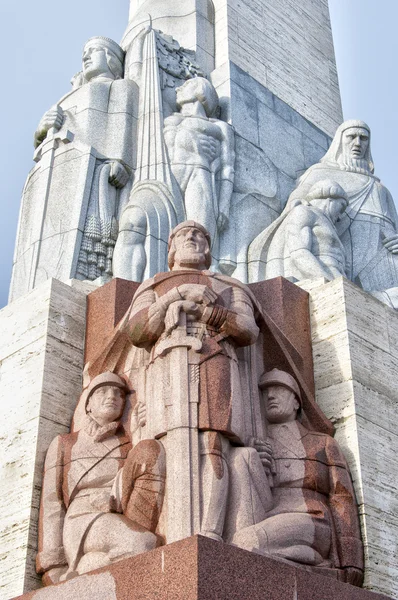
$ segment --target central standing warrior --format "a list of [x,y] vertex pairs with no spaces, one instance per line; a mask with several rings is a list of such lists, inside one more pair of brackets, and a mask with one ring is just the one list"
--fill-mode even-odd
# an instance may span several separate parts
[[[243,380],[240,374],[236,349],[255,343],[259,333],[254,314],[254,303],[247,288],[235,279],[208,271],[211,264],[210,236],[203,226],[193,221],[187,221],[177,226],[170,235],[168,260],[171,272],[159,274],[143,283],[136,294],[126,320],[125,326],[134,345],[149,350],[150,356],[146,371],[146,383],[145,398],[139,396],[139,402],[146,404],[147,435],[166,440],[168,494],[183,498],[189,492],[185,489],[175,490],[171,479],[173,471],[181,473],[175,479],[175,486],[183,488],[181,481],[184,477],[187,487],[195,479],[194,454],[198,445],[198,469],[200,507],[192,517],[193,526],[176,535],[182,537],[198,532],[218,540],[222,539],[228,492],[228,473],[227,460],[231,443],[245,445],[247,435],[245,425],[247,394],[242,393]],[[184,453],[173,435],[179,430],[188,450]],[[178,512],[171,507],[172,503],[168,495],[168,511]],[[198,502],[194,491],[192,505]],[[191,459],[183,463],[190,451]],[[183,346],[186,354],[178,354]],[[187,366],[182,365],[187,355]],[[186,407],[189,411],[184,418]],[[173,467],[168,466],[173,459]],[[169,513],[168,522],[172,520]]]

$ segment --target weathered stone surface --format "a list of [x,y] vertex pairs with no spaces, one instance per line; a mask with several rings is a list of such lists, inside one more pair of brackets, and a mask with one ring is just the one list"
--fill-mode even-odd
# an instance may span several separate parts
[[398,479],[396,452],[398,437],[396,428],[398,399],[396,381],[398,316],[393,310],[382,304],[344,278],[340,278],[328,283],[321,281],[301,284],[311,295],[310,303],[316,397],[321,408],[336,426],[336,439],[342,447],[351,469],[359,507],[362,531],[365,547],[365,588],[398,597],[396,570],[398,528],[396,483]]
[[38,584],[38,578],[35,572],[35,559],[37,543],[37,524],[44,457],[51,440],[56,434],[67,432],[80,393],[83,362],[86,294],[56,280],[49,280],[32,292],[4,308],[0,313],[0,327],[2,334],[0,345],[0,375],[4,397],[13,400],[0,403],[1,425],[0,446],[2,455],[6,457],[1,468],[1,479],[3,492],[1,504],[1,592],[3,599],[36,588]]

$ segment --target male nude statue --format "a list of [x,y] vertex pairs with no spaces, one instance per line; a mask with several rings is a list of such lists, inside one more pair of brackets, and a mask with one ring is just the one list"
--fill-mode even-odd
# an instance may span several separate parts
[[177,105],[181,110],[165,119],[164,133],[172,171],[181,190],[184,199],[187,219],[196,221],[202,224],[208,232],[214,244],[217,231],[221,231],[228,226],[231,194],[233,189],[235,156],[233,130],[228,124],[213,117],[218,106],[218,96],[212,84],[203,77],[198,77],[189,80],[176,90],[177,96]]

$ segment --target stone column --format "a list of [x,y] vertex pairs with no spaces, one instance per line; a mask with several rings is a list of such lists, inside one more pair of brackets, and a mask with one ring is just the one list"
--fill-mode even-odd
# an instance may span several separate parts
[[343,450],[350,465],[359,506],[363,538],[365,546],[365,588],[398,598],[397,540],[398,536],[398,463],[395,450],[398,446],[398,386],[397,382],[398,360],[398,314],[344,278],[340,278],[328,283],[321,280],[300,285],[310,292],[310,305],[316,397],[321,408],[336,427],[336,438]]
[[40,587],[40,580],[35,571],[35,558],[37,550],[37,527],[42,475],[45,454],[52,439],[58,434],[68,432],[75,407],[81,391],[84,345],[87,285],[74,281],[73,287],[51,278],[27,295],[20,298],[0,311],[0,381],[1,389],[0,416],[0,454],[3,458],[0,470],[1,491],[0,500],[1,527],[0,536],[0,597],[6,599]]
[[202,67],[205,73],[209,74],[214,69],[215,53],[214,28],[214,6],[212,0],[186,0],[179,2],[172,0],[130,0],[129,24],[122,40],[122,46],[126,49],[142,27],[148,20],[149,14],[154,28],[174,37],[182,47],[196,52],[196,59]]

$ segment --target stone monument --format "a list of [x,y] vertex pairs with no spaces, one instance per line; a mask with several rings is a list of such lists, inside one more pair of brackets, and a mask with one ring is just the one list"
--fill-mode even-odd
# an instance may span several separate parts
[[[336,442],[327,433],[331,425],[319,411],[300,372],[293,370],[306,390],[303,394],[297,379],[289,373],[276,369],[260,374],[272,362],[295,364],[287,340],[248,287],[231,277],[211,272],[211,237],[201,224],[186,220],[172,231],[169,241],[169,273],[161,273],[139,286],[129,309],[98,358],[86,365],[86,377],[112,363],[119,376],[104,372],[94,376],[80,402],[86,413],[79,432],[56,438],[47,453],[39,530],[42,534],[38,564],[46,583],[67,579],[154,548],[158,539],[169,544],[199,533],[219,542],[227,541],[242,548],[286,559],[358,586],[363,581],[363,551],[355,497],[347,464]],[[130,420],[133,448],[130,452],[124,437],[113,442],[123,407],[122,376],[136,392]],[[57,548],[65,548],[67,567],[41,559],[54,554],[44,549],[46,539]],[[59,533],[53,503],[54,490],[63,488],[63,497],[57,499],[57,508],[64,513],[62,538],[54,543],[54,526]],[[63,481],[60,465],[72,462],[74,452],[79,466],[75,477],[69,468],[67,483],[56,485],[56,472]],[[104,464],[123,446],[127,465],[105,472]],[[84,445],[95,458],[84,467]],[[165,507],[162,511],[162,485],[166,479]],[[115,531],[115,542],[106,533],[107,526]],[[112,547],[120,536],[124,538],[123,547]],[[259,331],[269,330],[266,342]],[[93,472],[99,468],[98,483]],[[74,427],[80,426],[76,413]]]
[[370,148],[370,128],[360,120],[343,123],[327,0],[304,0],[300,3],[264,0],[237,3],[232,0],[131,0],[128,26],[120,45],[106,37],[92,37],[84,46],[82,68],[72,79],[72,89],[45,113],[34,135],[35,163],[23,190],[9,305],[0,312],[0,378],[5,398],[0,446],[4,459],[2,470],[0,590],[4,599],[126,598],[295,598],[301,600],[398,598],[396,558],[397,401],[398,324],[395,261],[398,222],[392,198],[375,174]]

